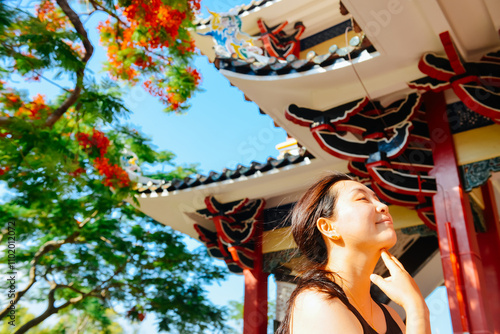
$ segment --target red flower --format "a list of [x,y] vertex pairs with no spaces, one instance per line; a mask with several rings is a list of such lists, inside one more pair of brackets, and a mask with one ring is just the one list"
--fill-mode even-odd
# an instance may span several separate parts
[[[27,115],[31,119],[40,119],[42,115],[47,114],[49,107],[45,103],[44,95],[38,94],[34,97],[33,101],[25,104],[24,103],[20,106],[14,116],[20,116]],[[10,96],[9,100],[12,101],[20,102],[20,100],[16,99],[15,96]]]
[[45,0],[36,8],[36,12],[38,19],[42,22],[46,23],[46,28],[51,31],[55,31],[58,29],[63,29],[69,26],[69,19],[58,11],[53,1],[51,0]]
[[104,156],[110,144],[109,139],[101,132],[97,130],[93,129],[93,133],[92,140],[93,145],[99,149],[101,156]]
[[198,71],[197,70],[190,67],[189,68],[188,66],[187,71],[192,77],[194,81],[194,85],[197,86],[201,80],[201,77]]
[[93,129],[92,137],[85,133],[77,133],[75,138],[79,141],[79,145],[85,149],[94,147],[98,149],[101,157],[103,157],[107,152],[108,146],[109,148],[110,143],[109,139],[105,135],[105,134],[97,130]]
[[77,169],[73,171],[68,173],[69,175],[73,177],[77,177],[82,174],[87,172],[86,171],[84,168],[80,167],[78,168]]
[[94,160],[94,165],[98,171],[100,175],[105,175],[104,185],[106,186],[113,187],[111,186],[125,187],[129,186],[130,182],[127,172],[122,169],[119,165],[115,164],[110,164],[108,158],[103,157],[99,157]]
[[0,167],[0,176],[4,175],[6,172],[10,170],[10,167],[8,166],[4,167]]
[[138,320],[142,322],[145,318],[145,313],[141,312],[134,306],[134,307],[127,312],[127,317],[129,317],[133,319],[137,318]]

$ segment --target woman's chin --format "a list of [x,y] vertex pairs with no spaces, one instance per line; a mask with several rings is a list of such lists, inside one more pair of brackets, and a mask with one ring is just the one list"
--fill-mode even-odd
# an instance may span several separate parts
[[393,229],[392,232],[391,236],[386,239],[384,243],[384,247],[381,248],[389,249],[393,247],[397,242],[397,235],[395,231]]

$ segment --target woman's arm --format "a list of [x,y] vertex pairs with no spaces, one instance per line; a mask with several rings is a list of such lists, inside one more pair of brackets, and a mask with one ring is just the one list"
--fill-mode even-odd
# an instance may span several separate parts
[[390,298],[405,309],[406,315],[406,334],[431,334],[429,312],[424,299],[417,285],[413,279],[404,268],[400,262],[385,249],[381,253],[381,257],[389,271],[391,276],[386,278],[373,274],[370,277],[373,283],[380,287],[383,292]]

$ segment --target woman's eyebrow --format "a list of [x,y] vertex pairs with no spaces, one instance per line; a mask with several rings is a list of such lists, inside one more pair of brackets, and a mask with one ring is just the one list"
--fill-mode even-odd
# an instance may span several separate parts
[[351,189],[350,193],[359,192],[366,193],[364,194],[369,194],[369,192],[365,189],[360,187],[356,187],[356,188]]
[[374,196],[372,197],[378,198],[376,194],[372,191],[368,190],[365,189],[360,187],[356,187],[351,190],[350,193],[352,193],[357,192],[355,191],[361,192],[367,195]]

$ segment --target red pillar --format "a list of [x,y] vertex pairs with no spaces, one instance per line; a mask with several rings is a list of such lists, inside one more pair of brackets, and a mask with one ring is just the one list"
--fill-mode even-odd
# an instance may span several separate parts
[[500,226],[499,215],[495,200],[493,186],[490,180],[481,188],[485,206],[484,211],[484,217],[486,225],[486,232],[477,234],[478,242],[481,246],[480,251],[483,262],[484,272],[486,284],[483,296],[487,302],[487,306],[492,316],[493,333],[500,333],[500,304]]
[[[428,125],[433,146],[434,167],[431,174],[436,177],[438,191],[433,200],[436,217],[437,229],[445,282],[447,290],[454,333],[462,333],[466,331],[476,334],[481,333],[492,333],[491,316],[490,311],[481,290],[486,287],[482,261],[474,227],[472,215],[467,193],[463,191],[459,174],[452,135],[450,131],[448,119],[446,112],[446,104],[443,93],[436,93],[430,92],[425,95],[425,102]],[[450,243],[447,237],[446,223],[451,222],[451,227],[456,238],[459,272],[463,282],[462,286],[457,285],[455,280]],[[457,295],[463,294],[464,303],[460,304]]]
[[255,243],[255,250],[254,269],[251,270],[247,269],[244,270],[245,284],[244,307],[244,323],[243,334],[267,334],[267,309],[268,301],[267,297],[268,283],[268,274],[263,272],[262,239],[262,224],[259,220],[256,232]]

